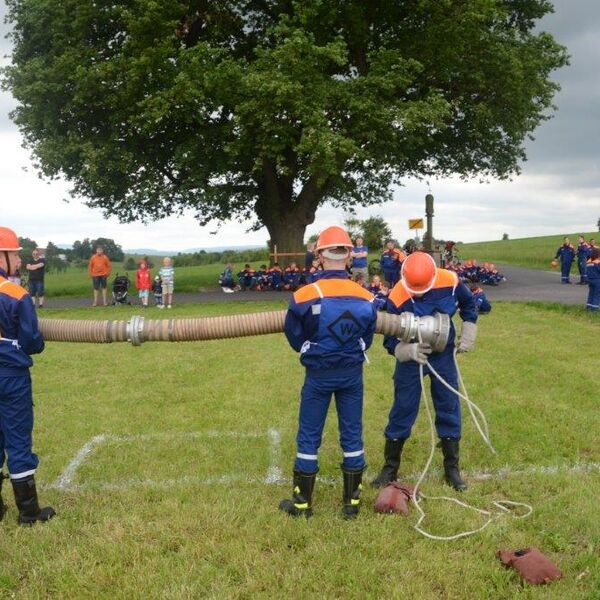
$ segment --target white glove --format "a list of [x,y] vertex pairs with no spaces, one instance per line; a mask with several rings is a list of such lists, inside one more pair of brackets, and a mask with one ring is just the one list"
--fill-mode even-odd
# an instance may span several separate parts
[[429,344],[417,343],[410,343],[399,341],[394,352],[396,359],[400,362],[406,362],[412,360],[421,365],[425,365],[427,363],[429,354],[433,351]]
[[477,334],[477,326],[475,323],[464,321],[462,325],[462,328],[460,340],[457,351],[460,353],[473,351],[475,347],[475,342]]

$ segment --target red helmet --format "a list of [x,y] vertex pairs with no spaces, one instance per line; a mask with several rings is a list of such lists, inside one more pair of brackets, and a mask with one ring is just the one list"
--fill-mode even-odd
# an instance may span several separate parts
[[433,258],[429,254],[418,251],[409,255],[402,264],[401,272],[402,282],[405,288],[412,294],[423,294],[430,290],[433,286],[437,275],[437,267]]
[[330,248],[335,248],[342,247],[351,250],[353,245],[346,230],[338,226],[331,226],[322,231],[318,239],[315,250],[317,252]]
[[13,230],[6,227],[0,227],[0,251],[19,251],[23,249],[19,244],[19,242],[16,234]]

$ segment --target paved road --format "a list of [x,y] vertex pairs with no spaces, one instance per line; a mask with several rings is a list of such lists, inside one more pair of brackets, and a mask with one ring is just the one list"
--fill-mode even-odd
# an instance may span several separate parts
[[[549,301],[572,305],[585,305],[588,287],[586,286],[560,284],[560,272],[550,272],[507,266],[500,266],[500,271],[506,275],[507,281],[496,287],[490,286],[485,286],[486,293],[491,300],[526,301]],[[286,300],[290,297],[288,292],[239,292],[227,295],[220,290],[214,290],[195,293],[175,293],[176,304],[192,303],[242,302],[252,300],[263,301]],[[47,308],[65,308],[90,306],[91,298],[75,298],[55,299],[49,298],[46,302]],[[136,304],[137,300],[134,294],[131,299]],[[578,276],[574,276],[573,280],[578,280]]]

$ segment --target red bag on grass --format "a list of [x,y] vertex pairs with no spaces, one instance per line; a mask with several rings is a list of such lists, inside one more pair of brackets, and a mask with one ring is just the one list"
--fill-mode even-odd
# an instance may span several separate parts
[[518,571],[524,581],[536,585],[544,584],[563,577],[563,572],[535,547],[529,547],[524,549],[515,551],[503,550],[498,550],[497,555],[503,564],[507,567],[512,567]]
[[390,482],[379,493],[375,501],[374,508],[375,512],[382,513],[400,513],[406,515],[409,513],[408,503],[415,488],[396,482]]

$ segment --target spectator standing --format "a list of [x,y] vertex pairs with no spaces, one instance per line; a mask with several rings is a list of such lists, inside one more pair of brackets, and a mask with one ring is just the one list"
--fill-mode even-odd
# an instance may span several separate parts
[[309,270],[312,266],[313,262],[316,258],[314,252],[315,244],[310,242],[307,246],[307,250],[305,254],[304,260],[304,264],[305,270]]
[[402,264],[406,257],[406,255],[400,250],[396,248],[394,240],[388,240],[386,244],[386,248],[382,254],[380,260],[381,269],[384,275],[384,279],[387,287],[391,289],[398,281],[400,277],[400,271]]
[[43,308],[45,291],[44,288],[45,270],[46,264],[45,258],[41,257],[37,248],[32,251],[32,259],[26,264],[26,268],[29,273],[28,291],[35,305],[37,300],[38,308]]
[[96,307],[98,303],[98,293],[100,289],[102,293],[103,305],[107,307],[107,280],[111,273],[111,264],[109,258],[105,255],[102,246],[97,246],[94,256],[93,254],[89,261],[88,271],[93,283],[93,302],[92,306]]
[[152,284],[151,274],[145,261],[142,261],[139,268],[136,273],[136,286],[141,303],[144,308],[148,308],[149,297]]
[[578,267],[580,278],[578,285],[583,285],[587,284],[586,266],[587,262],[590,257],[592,248],[590,246],[585,240],[584,236],[580,235],[578,238],[577,257]]
[[561,269],[561,283],[566,284],[571,284],[570,275],[571,267],[575,257],[575,250],[568,237],[565,237],[563,243],[556,252],[555,259],[560,259]]
[[154,279],[152,286],[152,291],[154,295],[154,300],[155,304],[159,309],[163,309],[164,307],[162,300],[162,282],[161,277],[157,275]]
[[352,275],[355,281],[356,281],[359,274],[361,274],[364,282],[368,280],[368,247],[364,246],[363,238],[359,236],[355,239],[355,244],[351,252],[352,264]]
[[165,257],[163,260],[163,265],[160,270],[159,273],[162,283],[163,305],[166,305],[168,309],[171,309],[174,289],[174,279],[175,271],[170,257]]

